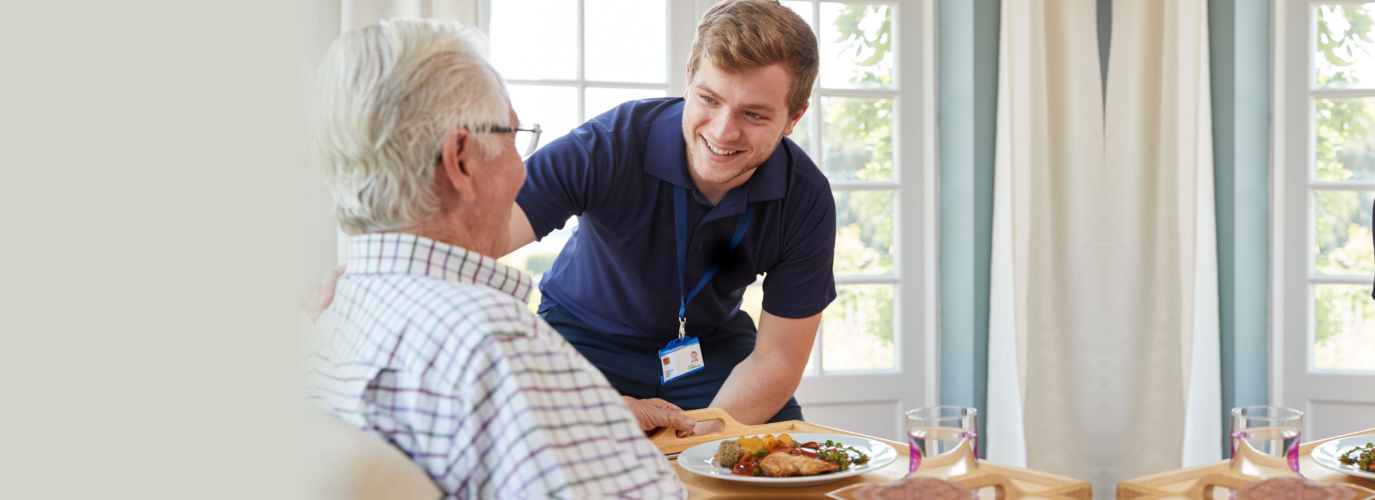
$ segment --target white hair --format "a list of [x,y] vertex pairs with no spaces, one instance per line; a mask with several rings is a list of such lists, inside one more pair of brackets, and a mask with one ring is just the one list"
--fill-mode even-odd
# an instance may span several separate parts
[[[430,220],[440,208],[433,171],[446,134],[458,126],[503,125],[510,124],[509,99],[503,80],[487,61],[485,38],[479,31],[454,23],[432,20],[398,19],[386,20],[342,34],[326,52],[318,72],[315,139],[317,153],[336,205],[336,216],[343,230],[350,234],[396,230]],[[500,134],[473,134],[477,149],[489,160],[500,150]]]

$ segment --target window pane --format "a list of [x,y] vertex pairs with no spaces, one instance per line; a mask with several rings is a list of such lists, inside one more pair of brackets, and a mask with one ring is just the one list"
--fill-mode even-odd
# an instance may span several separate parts
[[1375,274],[1375,251],[1372,247],[1371,212],[1373,197],[1370,191],[1315,191],[1314,195],[1315,207],[1315,271],[1320,274],[1345,275],[1360,275]]
[[1368,3],[1364,5],[1325,5],[1317,8],[1317,52],[1314,59],[1315,83],[1317,88],[1367,88],[1375,85],[1375,59],[1372,55],[1372,50],[1375,46],[1375,18],[1375,4]]
[[1375,180],[1375,99],[1365,98],[1348,99],[1318,99],[1315,104],[1316,139],[1315,144],[1315,177],[1320,181],[1332,182],[1349,180],[1364,181]]
[[577,112],[577,88],[573,87],[510,85],[508,89],[512,100],[512,104],[522,123],[529,124],[539,124],[543,131],[539,144],[541,148],[567,133],[579,124]]
[[[543,239],[525,246],[499,259],[500,263],[517,268],[534,278],[538,281],[546,271],[550,269],[555,259],[571,236],[572,230],[578,223],[578,218],[572,217],[565,224],[563,228],[553,231]],[[541,299],[541,295],[537,285],[530,296],[528,306],[532,312],[536,312]]]
[[577,75],[577,42],[576,37],[577,0],[493,0],[490,22],[490,52],[494,66],[506,79],[574,79]]
[[812,17],[812,7],[813,3],[809,1],[782,1],[781,4],[789,8],[795,12],[815,31],[814,19]]
[[[740,308],[741,311],[748,313],[754,322],[757,329],[760,321],[762,310],[763,290],[762,286],[751,286],[746,288]],[[808,362],[804,370],[807,373],[814,373],[815,367],[815,349],[809,355]]]
[[622,103],[633,100],[666,96],[665,90],[607,88],[586,88],[585,93],[585,116],[590,119],[599,115]]
[[788,137],[794,142],[814,161],[818,158],[812,149],[812,142],[811,138],[813,113],[820,112],[815,108],[809,107],[808,111],[803,116],[794,127],[792,132]]
[[1375,371],[1375,301],[1371,300],[1371,285],[1313,285],[1313,291],[1315,299],[1314,308],[1315,316],[1314,355],[1313,366],[1319,369],[1359,370]]
[[831,371],[890,369],[894,367],[893,324],[893,285],[866,284],[837,286],[838,298],[822,313],[821,342],[823,370]]
[[823,152],[821,166],[824,173],[833,180],[888,181],[892,179],[892,99],[871,99],[822,97],[823,125]]
[[834,270],[837,275],[863,275],[888,274],[893,272],[893,191],[852,191],[835,193],[837,216],[837,229]]
[[[666,14],[664,0],[585,0],[586,78],[590,80],[659,83],[666,82]],[[565,23],[577,18],[566,18]]]
[[893,66],[891,27],[891,7],[886,5],[843,4],[826,2],[821,4],[821,29],[819,42],[822,61],[820,69],[820,80],[823,88],[892,88]]

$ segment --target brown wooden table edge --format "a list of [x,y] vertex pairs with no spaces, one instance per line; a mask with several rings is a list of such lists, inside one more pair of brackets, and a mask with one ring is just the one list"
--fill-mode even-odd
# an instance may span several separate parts
[[[1153,487],[1149,484],[1173,476],[1187,476],[1191,473],[1197,473],[1201,470],[1228,466],[1229,460],[1225,459],[1219,461],[1137,477],[1119,482],[1116,488],[1116,499],[1121,500],[1137,500],[1157,496],[1182,496],[1185,492],[1172,492]],[[1375,434],[1375,428],[1340,435],[1300,445],[1300,456],[1308,456],[1317,447],[1328,442],[1345,438]]]

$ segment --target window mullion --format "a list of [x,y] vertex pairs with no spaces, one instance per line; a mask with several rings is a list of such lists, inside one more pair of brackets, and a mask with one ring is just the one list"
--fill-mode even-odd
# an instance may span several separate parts
[[585,0],[577,0],[577,32],[576,36],[577,44],[576,50],[577,54],[577,67],[576,76],[577,98],[577,123],[581,124],[586,121],[585,98],[586,83],[585,68]]

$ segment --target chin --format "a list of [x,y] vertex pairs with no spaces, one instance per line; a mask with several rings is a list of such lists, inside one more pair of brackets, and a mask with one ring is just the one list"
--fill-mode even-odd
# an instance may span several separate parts
[[752,167],[745,166],[737,167],[728,167],[724,166],[718,167],[710,167],[704,168],[700,166],[694,166],[694,170],[701,179],[714,184],[724,184],[729,182],[752,170]]
[[704,160],[696,154],[689,154],[689,167],[695,176],[707,182],[714,184],[726,184],[756,169],[762,162],[758,164],[751,164],[748,158],[744,158],[724,164]]

